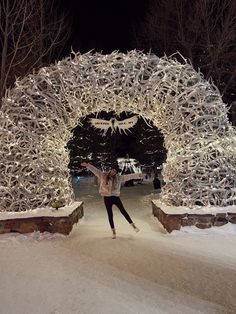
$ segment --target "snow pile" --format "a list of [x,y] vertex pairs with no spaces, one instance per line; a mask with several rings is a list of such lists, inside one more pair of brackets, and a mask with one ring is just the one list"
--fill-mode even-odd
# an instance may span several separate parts
[[80,206],[82,202],[75,202],[68,206],[62,207],[57,210],[51,207],[40,208],[36,208],[35,210],[24,211],[20,212],[1,212],[0,210],[0,220],[15,219],[20,218],[39,217],[62,217],[70,215],[75,208]]
[[181,229],[179,230],[173,230],[171,233],[171,235],[176,236],[186,234],[206,235],[209,236],[220,235],[224,236],[231,235],[236,235],[236,224],[228,223],[224,225],[219,227],[218,226],[214,226],[210,228],[205,229],[201,229],[194,226],[189,226],[181,227]]
[[160,207],[165,213],[172,214],[186,214],[184,213],[193,214],[211,214],[215,215],[217,213],[228,213],[228,212],[232,213],[236,213],[236,207],[235,205],[222,207],[218,206],[210,206],[212,205],[206,206],[195,206],[192,208],[190,208],[186,206],[176,206],[178,207],[173,206],[169,206],[165,204],[162,200],[158,199],[153,199],[153,201],[157,207]]
[[35,232],[26,234],[14,233],[1,234],[0,237],[0,243],[5,243],[3,242],[10,243],[15,243],[26,242],[24,243],[35,241],[41,241],[58,239],[63,238],[61,239],[66,238],[66,236],[62,234],[57,233],[53,234],[46,232],[40,233],[42,232],[36,231]]

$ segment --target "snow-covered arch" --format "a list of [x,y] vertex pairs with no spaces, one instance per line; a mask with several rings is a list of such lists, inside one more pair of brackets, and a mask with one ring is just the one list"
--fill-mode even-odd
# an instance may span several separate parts
[[71,129],[77,125],[82,117],[98,111],[114,111],[118,114],[124,111],[129,111],[153,122],[164,134],[166,147],[168,151],[167,160],[164,169],[164,177],[166,184],[161,195],[163,202],[177,206],[181,205],[192,206],[196,204],[206,205],[211,204],[223,206],[236,203],[236,148],[235,131],[228,121],[226,107],[217,88],[210,82],[205,80],[200,72],[196,72],[191,65],[184,60],[178,62],[176,56],[158,58],[152,54],[147,54],[134,50],[126,54],[115,52],[108,55],[97,53],[80,54],[76,53],[52,66],[42,68],[37,72],[17,81],[15,87],[7,92],[3,102],[0,119],[1,125],[0,134],[1,138],[0,157],[0,211],[27,210],[45,206],[52,197],[64,197],[67,204],[74,201],[67,167],[69,159],[65,146],[71,135]]

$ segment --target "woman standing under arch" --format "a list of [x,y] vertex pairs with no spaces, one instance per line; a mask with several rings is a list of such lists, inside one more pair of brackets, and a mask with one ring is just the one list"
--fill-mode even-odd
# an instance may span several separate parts
[[81,167],[85,167],[98,177],[100,181],[99,192],[104,198],[104,203],[106,207],[109,221],[112,232],[112,238],[116,240],[116,230],[114,224],[112,206],[116,205],[122,214],[132,227],[133,227],[134,231],[138,232],[139,230],[134,223],[128,213],[125,209],[120,198],[120,191],[122,182],[125,182],[134,179],[139,179],[144,177],[144,175],[139,173],[130,174],[124,175],[119,175],[119,168],[117,164],[113,165],[108,172],[103,172],[92,165],[84,162],[85,163],[81,163]]

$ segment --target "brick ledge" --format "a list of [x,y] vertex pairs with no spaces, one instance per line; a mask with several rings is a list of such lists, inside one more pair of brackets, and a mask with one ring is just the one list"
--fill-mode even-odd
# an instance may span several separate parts
[[[52,211],[52,215],[48,215],[48,211],[45,216],[42,215],[43,211],[40,215],[34,213],[34,211],[26,213],[22,213],[23,217],[18,216],[14,217],[12,213],[6,214],[4,219],[0,219],[0,234],[13,232],[26,233],[30,233],[35,231],[55,233],[61,233],[67,235],[72,231],[73,225],[79,221],[83,217],[84,213],[83,208],[83,202],[76,202],[71,205],[62,209],[64,210]],[[10,218],[12,214],[13,218]],[[29,217],[24,217],[27,215]]]
[[203,229],[210,228],[214,226],[218,226],[219,227],[224,225],[229,222],[235,224],[236,224],[236,213],[230,212],[223,212],[212,214],[195,213],[191,213],[173,214],[167,213],[159,206],[157,206],[152,200],[152,208],[153,214],[160,222],[166,230],[170,233],[174,230],[179,230],[185,226],[195,226],[198,228]]

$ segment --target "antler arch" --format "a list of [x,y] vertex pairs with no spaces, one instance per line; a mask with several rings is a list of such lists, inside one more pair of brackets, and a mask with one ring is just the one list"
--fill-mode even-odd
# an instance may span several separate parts
[[100,111],[114,111],[118,114],[124,111],[129,111],[153,122],[164,134],[166,147],[168,151],[164,172],[165,186],[161,195],[163,202],[177,206],[182,205],[192,206],[199,204],[229,205],[236,203],[236,140],[235,131],[228,121],[226,107],[223,103],[218,89],[211,83],[205,80],[200,72],[197,72],[183,59],[181,64],[175,56],[159,58],[152,54],[147,54],[134,50],[125,54],[117,52],[107,55],[89,53],[85,54],[75,53],[54,65],[42,68],[37,72],[17,81],[15,87],[7,92],[0,115],[1,131],[0,165],[1,169],[0,210],[18,211],[46,206],[50,198],[60,194],[68,204],[74,200],[67,167],[69,159],[65,146],[71,135],[71,129],[78,124],[80,119],[89,114]]

